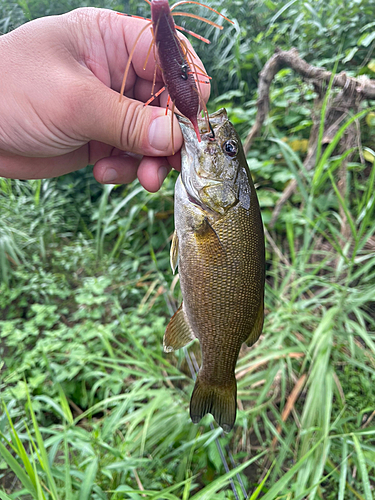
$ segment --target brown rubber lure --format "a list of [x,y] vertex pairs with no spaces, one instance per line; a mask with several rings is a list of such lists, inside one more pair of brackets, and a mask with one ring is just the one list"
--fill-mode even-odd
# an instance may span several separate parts
[[[124,91],[127,76],[136,45],[142,33],[150,27],[152,29],[153,43],[156,49],[156,62],[161,70],[165,86],[152,96],[144,105],[147,105],[162,92],[166,89],[169,95],[166,114],[171,103],[172,116],[175,108],[191,121],[199,142],[201,139],[198,124],[198,117],[200,109],[204,111],[207,129],[209,128],[208,115],[204,100],[201,98],[200,83],[208,83],[208,76],[203,69],[195,66],[193,55],[185,43],[178,37],[176,29],[184,31],[209,44],[208,40],[190,31],[175,25],[173,17],[183,15],[203,21],[212,25],[217,28],[222,29],[220,25],[194,14],[173,11],[176,7],[185,4],[194,4],[208,8],[233,24],[234,23],[214,9],[198,2],[190,0],[184,0],[175,4],[170,8],[168,0],[145,0],[151,5],[151,19],[147,25],[141,30],[131,51],[125,71],[121,89],[121,96]],[[173,142],[173,128],[172,130],[172,144]],[[146,59],[144,67],[148,64]]]

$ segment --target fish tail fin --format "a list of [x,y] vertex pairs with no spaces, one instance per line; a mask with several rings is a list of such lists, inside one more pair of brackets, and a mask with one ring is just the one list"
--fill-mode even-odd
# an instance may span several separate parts
[[193,423],[198,423],[207,413],[211,413],[218,424],[222,427],[225,432],[229,432],[233,427],[236,417],[236,405],[237,387],[234,374],[232,379],[227,385],[223,386],[211,385],[201,380],[198,374],[193,392],[191,397],[190,406],[190,416]]

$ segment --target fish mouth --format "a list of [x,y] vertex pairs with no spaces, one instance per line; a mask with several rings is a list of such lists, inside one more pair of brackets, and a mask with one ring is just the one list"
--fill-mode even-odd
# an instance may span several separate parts
[[203,202],[200,196],[200,191],[209,180],[210,185],[215,184],[219,184],[222,182],[210,177],[202,176],[202,172],[200,168],[200,161],[203,156],[212,156],[211,145],[217,144],[220,136],[220,129],[228,120],[226,109],[223,108],[209,115],[209,125],[204,117],[198,119],[198,125],[201,138],[201,142],[198,142],[196,132],[187,118],[177,115],[184,140],[184,144],[181,151],[182,159],[181,180],[187,194],[189,201],[204,211],[214,214],[216,213]]
[[[209,115],[208,122],[206,118],[198,118],[198,126],[202,141],[211,142],[216,140],[216,133],[222,124],[228,120],[227,112],[225,108],[222,108],[217,111]],[[191,143],[196,141],[196,134],[189,119],[181,115],[176,114],[177,118],[179,122],[184,139],[185,143]]]

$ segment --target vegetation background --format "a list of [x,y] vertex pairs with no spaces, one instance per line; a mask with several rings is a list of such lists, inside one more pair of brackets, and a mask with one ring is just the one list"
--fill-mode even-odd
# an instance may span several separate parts
[[[137,182],[124,186],[102,186],[94,181],[90,168],[56,179],[24,182],[0,179],[0,499],[32,498],[39,499],[224,499],[245,498],[281,499],[372,500],[375,489],[375,288],[374,154],[375,120],[371,101],[362,104],[369,112],[358,123],[362,139],[346,172],[347,189],[343,196],[337,186],[337,172],[344,156],[331,147],[317,158],[318,175],[302,170],[312,121],[314,89],[286,68],[277,75],[271,91],[271,111],[261,136],[253,144],[247,158],[258,189],[266,229],[274,206],[291,179],[298,180],[298,189],[284,207],[267,239],[266,319],[263,338],[252,348],[243,348],[237,368],[239,408],[235,429],[224,437],[207,416],[197,427],[187,417],[192,382],[183,352],[166,356],[162,351],[162,338],[167,322],[182,297],[169,267],[169,243],[173,228],[173,191],[176,174],[171,174],[157,194],[146,193]],[[211,46],[191,40],[213,79],[210,112],[224,106],[244,139],[254,120],[258,74],[277,46],[285,50],[294,46],[309,63],[340,71],[375,78],[375,0],[281,0],[251,1],[207,0],[236,22],[221,32],[189,18],[185,25],[211,39]],[[0,0],[0,31],[4,33],[33,18],[65,12],[79,6],[100,6],[148,17],[150,6],[140,1]],[[226,473],[216,441],[218,437],[229,462],[232,456],[239,473]],[[341,231],[342,213],[347,215],[350,236],[344,238]],[[202,8],[200,13],[216,21],[217,16]],[[189,349],[199,359],[199,347],[194,343]],[[197,7],[186,5],[186,11],[197,11]],[[234,476],[231,490],[228,485],[229,476]]]

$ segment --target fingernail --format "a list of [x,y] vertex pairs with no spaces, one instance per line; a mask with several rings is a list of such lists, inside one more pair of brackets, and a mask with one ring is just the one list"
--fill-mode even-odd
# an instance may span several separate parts
[[103,183],[115,183],[115,182],[118,178],[117,170],[110,168],[106,170],[103,176]]
[[168,171],[167,167],[163,166],[158,169],[158,177],[160,185],[160,187],[168,174]]
[[171,120],[169,116],[160,116],[153,120],[149,129],[149,139],[150,145],[154,148],[159,151],[165,152],[169,148],[171,144]]

